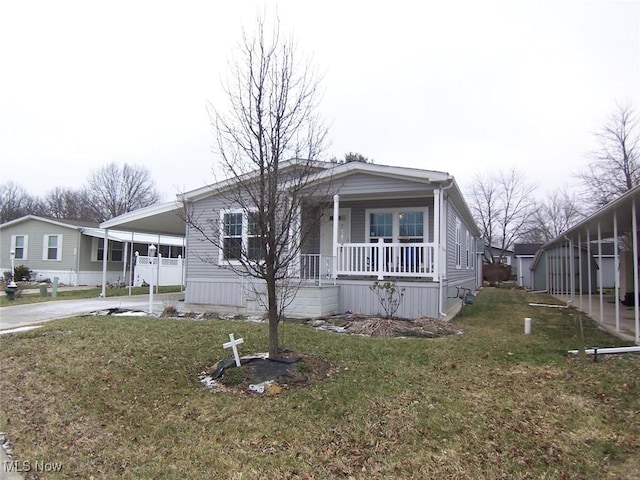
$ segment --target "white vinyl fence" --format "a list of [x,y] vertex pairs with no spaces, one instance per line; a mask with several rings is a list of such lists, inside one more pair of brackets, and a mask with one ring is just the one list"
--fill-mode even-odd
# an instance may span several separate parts
[[177,258],[165,258],[161,256],[155,257],[144,256],[136,254],[136,258],[134,270],[134,286],[140,286],[151,283],[151,276],[153,271],[153,285],[165,286],[170,285],[183,285],[184,269],[184,262],[181,256]]

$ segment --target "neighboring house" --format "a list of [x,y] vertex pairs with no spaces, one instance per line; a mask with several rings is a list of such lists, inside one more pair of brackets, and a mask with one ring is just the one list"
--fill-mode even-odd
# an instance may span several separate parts
[[492,246],[490,247],[485,245],[483,259],[483,263],[489,263],[506,265],[511,266],[513,257],[513,251],[509,249],[505,249],[504,251],[499,247]]
[[[319,162],[313,183],[334,199],[322,221],[309,214],[316,200],[310,195],[297,220],[303,229],[312,228],[310,239],[302,244],[297,270],[290,273],[305,280],[286,314],[316,316],[352,311],[367,314],[379,314],[382,308],[370,288],[377,279],[396,280],[398,286],[405,289],[403,301],[396,315],[407,317],[442,317],[460,305],[464,289],[474,290],[479,284],[477,247],[480,234],[467,205],[453,177],[441,172],[354,162],[339,165]],[[219,249],[192,228],[187,228],[186,303],[231,306],[242,312],[262,311],[259,300],[247,284],[256,280],[238,275],[226,267],[233,261],[232,248]],[[252,238],[245,212],[230,204],[220,189],[233,187],[233,182],[225,181],[186,193],[181,198],[194,216],[222,222],[230,238],[220,237],[223,243],[249,245]],[[133,228],[142,221],[149,225],[156,216],[158,232],[182,208],[176,204],[173,208],[143,209],[103,223],[102,228]],[[280,168],[295,168],[297,162],[291,161]]]
[[515,261],[511,271],[516,277],[519,286],[528,289],[532,289],[534,284],[532,272],[530,268],[536,254],[542,245],[541,243],[516,243],[514,246],[513,254]]
[[[159,251],[166,258],[175,260],[183,255],[184,238],[152,235],[133,234],[129,232],[111,231],[108,237],[107,261],[104,263],[104,231],[95,223],[74,220],[58,219],[28,215],[0,225],[0,263],[3,272],[9,272],[11,268],[11,252],[14,252],[14,266],[26,265],[32,272],[32,280],[41,281],[52,281],[56,276],[60,283],[71,285],[101,285],[103,277],[103,267],[106,267],[106,282],[128,285],[131,281],[135,284],[137,275],[131,275],[131,265],[135,265],[135,251],[146,255],[149,244],[160,244]],[[182,266],[175,284],[180,284]]]

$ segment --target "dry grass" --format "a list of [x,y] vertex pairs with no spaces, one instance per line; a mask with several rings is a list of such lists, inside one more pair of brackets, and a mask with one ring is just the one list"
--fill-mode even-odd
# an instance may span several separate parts
[[[1,338],[0,429],[8,434],[18,459],[63,463],[63,472],[42,478],[292,478],[311,479],[340,478],[523,478],[639,478],[640,438],[640,357],[631,355],[603,358],[598,363],[582,362],[565,354],[576,342],[571,312],[527,307],[531,297],[520,291],[486,289],[456,322],[466,333],[434,339],[343,336],[286,323],[284,346],[327,360],[333,367],[329,378],[305,388],[289,390],[273,397],[210,393],[197,382],[197,372],[229,354],[220,347],[231,332],[244,339],[242,353],[266,351],[266,325],[216,319],[199,321],[139,318],[86,317],[48,323],[41,329]],[[600,332],[588,321],[584,335],[587,344],[603,347],[621,342]],[[523,317],[534,318],[533,335],[523,336]]]

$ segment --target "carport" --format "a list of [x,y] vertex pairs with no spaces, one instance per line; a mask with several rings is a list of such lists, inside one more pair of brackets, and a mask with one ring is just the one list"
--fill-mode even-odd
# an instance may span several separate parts
[[[545,290],[554,296],[570,301],[572,305],[602,323],[611,323],[617,332],[621,332],[621,300],[632,301],[633,314],[632,332],[635,343],[640,345],[640,319],[638,269],[638,214],[637,205],[640,194],[640,186],[634,188],[541,247],[532,266],[535,276],[544,278]],[[611,241],[614,245],[614,284],[613,301],[611,295],[606,295],[603,289],[597,289],[597,283],[602,284],[602,272],[603,258],[602,241]],[[605,312],[611,312],[611,302],[615,303],[612,320],[606,317]],[[594,252],[593,242],[597,242]],[[589,260],[593,258],[595,263]]]

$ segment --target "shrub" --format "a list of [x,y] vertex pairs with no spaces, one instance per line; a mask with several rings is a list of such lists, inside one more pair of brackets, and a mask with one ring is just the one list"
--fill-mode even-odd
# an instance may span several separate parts
[[31,275],[32,273],[30,268],[25,265],[19,265],[13,269],[14,276],[13,278],[17,283],[22,281],[27,282],[31,280]]
[[372,286],[368,287],[377,295],[378,300],[385,312],[385,318],[391,318],[397,311],[403,300],[405,288],[398,288],[395,281],[388,280],[383,282],[375,281]]

